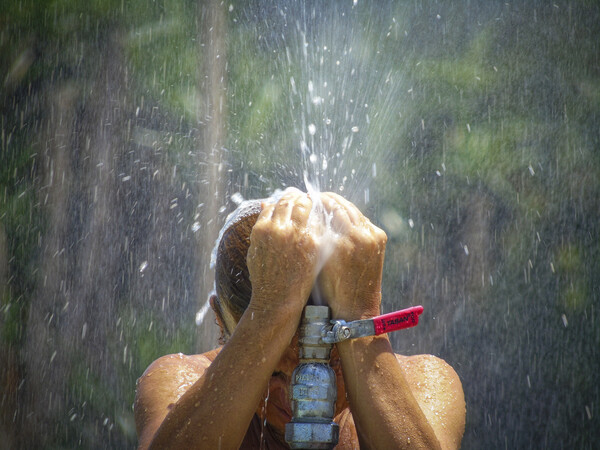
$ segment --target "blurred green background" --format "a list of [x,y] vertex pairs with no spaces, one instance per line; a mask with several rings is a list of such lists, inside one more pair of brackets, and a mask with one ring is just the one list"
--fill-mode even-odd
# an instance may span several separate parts
[[194,319],[213,287],[209,258],[218,230],[239,196],[254,199],[290,185],[304,188],[304,173],[324,190],[334,190],[354,201],[389,236],[384,277],[384,311],[421,303],[426,309],[420,327],[391,336],[398,353],[432,353],[449,361],[464,382],[468,419],[462,448],[594,448],[600,439],[599,412],[600,282],[600,5],[595,1],[330,2],[78,0],[9,0],[0,11],[0,416],[0,448],[133,448],[136,444],[132,407],[136,380],[152,360],[169,352],[199,353],[215,346],[217,335],[210,312],[198,327]]

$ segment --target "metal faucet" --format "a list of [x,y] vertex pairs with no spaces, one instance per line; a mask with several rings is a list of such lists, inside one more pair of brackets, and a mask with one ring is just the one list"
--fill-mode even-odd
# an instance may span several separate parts
[[292,375],[292,384],[290,392],[291,399],[292,419],[285,427],[285,439],[291,449],[331,449],[337,444],[339,437],[339,425],[333,421],[337,396],[336,376],[333,370],[329,365],[329,361],[332,343],[323,342],[322,333],[323,328],[329,326],[330,318],[330,307],[307,305],[304,310],[299,330],[299,355],[300,361]]
[[348,339],[382,334],[418,325],[419,316],[423,311],[423,306],[418,306],[368,319],[354,321],[348,323],[342,320],[330,320],[330,307],[307,305],[304,310],[299,330],[299,364],[293,372],[290,394],[291,399],[292,419],[285,427],[285,439],[291,449],[332,449],[339,441],[339,425],[333,421],[337,397],[336,374],[329,365],[330,354],[333,344]]

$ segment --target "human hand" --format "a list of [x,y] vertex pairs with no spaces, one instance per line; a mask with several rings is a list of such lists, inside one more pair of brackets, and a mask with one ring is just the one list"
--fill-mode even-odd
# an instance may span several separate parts
[[293,188],[286,190],[282,196],[276,203],[263,205],[263,209],[252,230],[247,258],[247,264],[252,285],[252,297],[249,308],[253,310],[280,312],[288,316],[300,314],[309,296],[316,279],[317,247],[315,233],[308,223],[312,202],[307,194]]
[[334,240],[334,247],[319,276],[319,289],[332,310],[332,315],[334,319],[353,320],[377,316],[380,312],[382,270],[387,237],[384,231],[374,225],[360,212],[356,206],[339,195],[332,193],[322,193],[321,198],[325,211],[332,215],[331,226],[337,236]]

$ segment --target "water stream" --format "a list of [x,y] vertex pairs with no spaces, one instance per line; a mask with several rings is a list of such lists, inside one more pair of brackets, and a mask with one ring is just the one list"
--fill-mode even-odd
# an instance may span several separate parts
[[0,87],[0,435],[10,448],[130,448],[137,443],[132,411],[136,378],[159,355],[201,352],[217,345],[218,334],[205,301],[213,285],[210,254],[225,218],[244,199],[265,198],[292,185],[312,193],[332,191],[345,196],[388,235],[383,285],[384,312],[419,303],[426,307],[418,328],[391,336],[395,351],[405,354],[432,353],[450,362],[465,386],[468,413],[463,448],[593,448],[600,438],[598,385],[600,236],[600,96],[600,8],[596,2],[562,0],[553,2],[459,1],[452,2],[340,1],[111,1],[36,2],[11,0],[0,10],[0,66],[6,68]]

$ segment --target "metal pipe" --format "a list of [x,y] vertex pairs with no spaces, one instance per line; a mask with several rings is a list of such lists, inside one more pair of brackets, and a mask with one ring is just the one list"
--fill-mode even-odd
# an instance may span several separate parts
[[329,360],[332,344],[324,342],[322,338],[323,330],[330,325],[330,307],[309,305],[305,307],[299,331],[299,354],[300,362],[293,373],[290,393],[292,413],[292,421],[285,426],[285,439],[291,449],[332,449],[337,443],[339,439],[339,425],[333,421],[337,397],[336,374],[329,365]]
[[329,365],[330,352],[333,344],[345,340],[382,334],[416,326],[423,311],[423,306],[416,306],[371,318],[349,322],[342,320],[330,320],[330,307],[307,305],[304,310],[299,330],[299,364],[293,372],[290,394],[291,399],[292,419],[285,427],[285,439],[291,449],[332,449],[339,441],[339,425],[333,421],[337,397],[336,374]]

